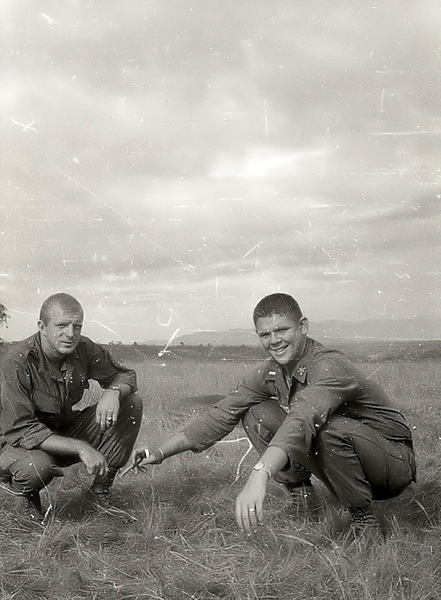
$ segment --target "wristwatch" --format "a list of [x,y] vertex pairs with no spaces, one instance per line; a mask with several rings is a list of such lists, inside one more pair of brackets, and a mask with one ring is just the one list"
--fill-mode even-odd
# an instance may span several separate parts
[[260,460],[253,468],[253,470],[257,471],[261,471],[262,470],[266,472],[268,476],[269,480],[272,476],[272,474],[270,468],[262,462]]

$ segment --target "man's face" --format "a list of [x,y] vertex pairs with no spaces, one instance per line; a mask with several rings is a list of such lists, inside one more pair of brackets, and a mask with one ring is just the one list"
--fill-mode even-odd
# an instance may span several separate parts
[[83,323],[83,312],[80,307],[65,307],[55,304],[50,308],[47,325],[40,320],[38,323],[42,338],[42,345],[43,349],[48,356],[53,359],[61,359],[70,354],[74,351],[79,342]]
[[292,315],[285,315],[273,314],[266,317],[261,317],[256,320],[256,332],[262,345],[272,358],[281,365],[288,365],[297,361],[300,357],[304,350],[308,325],[307,319],[304,317],[297,321]]

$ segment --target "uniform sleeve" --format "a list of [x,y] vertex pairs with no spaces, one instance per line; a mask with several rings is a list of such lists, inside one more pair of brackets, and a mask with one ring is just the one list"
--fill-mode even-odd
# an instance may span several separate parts
[[133,394],[137,389],[137,381],[135,371],[122,365],[115,361],[110,353],[101,346],[93,342],[86,337],[86,342],[88,371],[87,375],[88,379],[95,379],[103,388],[107,388],[112,385],[125,384],[129,385]]
[[190,422],[182,431],[191,443],[193,451],[199,452],[204,450],[220,440],[233,430],[249,407],[271,397],[271,393],[265,381],[267,370],[263,367],[259,367],[256,371],[239,383],[235,390],[224,398],[211,410]]
[[358,388],[358,384],[341,359],[324,357],[318,360],[313,364],[308,372],[307,386],[295,395],[295,404],[271,441],[269,445],[279,447],[285,451],[291,462],[298,461],[310,450],[313,439],[322,426],[326,423],[330,415],[342,405],[347,402]]
[[1,406],[0,421],[2,434],[7,442],[14,446],[20,446],[26,449],[32,449],[37,447],[53,432],[36,418],[33,405],[31,401],[31,386],[30,377],[26,367],[17,363],[11,359],[5,359],[2,365],[0,388],[1,392]]

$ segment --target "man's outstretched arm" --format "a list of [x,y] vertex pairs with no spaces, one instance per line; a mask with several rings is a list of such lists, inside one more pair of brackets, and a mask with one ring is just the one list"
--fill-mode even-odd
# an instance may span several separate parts
[[160,446],[150,449],[137,447],[133,452],[127,464],[120,474],[123,476],[133,469],[135,469],[142,463],[143,465],[154,464],[161,464],[165,459],[192,449],[193,447],[190,441],[184,433],[178,433],[174,435]]

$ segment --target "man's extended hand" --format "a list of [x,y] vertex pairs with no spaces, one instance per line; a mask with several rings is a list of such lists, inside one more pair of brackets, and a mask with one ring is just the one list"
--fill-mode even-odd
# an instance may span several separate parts
[[241,531],[251,534],[263,520],[263,502],[265,497],[268,474],[264,471],[253,471],[250,476],[245,486],[236,499],[236,518],[237,524]]
[[160,464],[164,458],[154,449],[151,453],[148,449],[140,448],[134,449],[128,462],[124,469],[120,471],[120,475],[122,476],[126,475],[129,471],[134,470],[135,473],[137,473],[141,464],[145,465],[152,464]]
[[96,475],[103,476],[107,474],[108,470],[108,466],[105,458],[102,453],[95,449],[93,447],[86,443],[81,442],[81,446],[78,452],[78,456],[81,461],[85,466],[88,474],[92,475]]
[[96,421],[100,426],[103,431],[116,423],[118,417],[120,406],[120,393],[118,390],[106,389],[96,407]]

